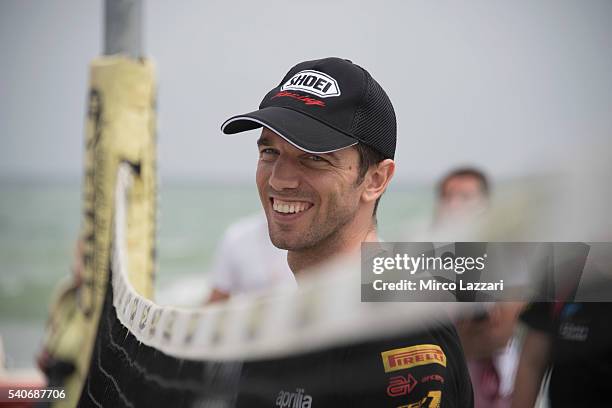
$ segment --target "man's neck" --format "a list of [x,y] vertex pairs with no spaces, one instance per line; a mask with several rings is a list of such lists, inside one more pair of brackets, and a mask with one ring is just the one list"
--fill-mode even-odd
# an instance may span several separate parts
[[325,240],[314,247],[296,251],[288,251],[287,258],[288,264],[293,273],[297,274],[305,270],[319,266],[339,256],[359,252],[362,242],[373,242],[378,241],[377,231],[375,225],[371,224],[368,228],[355,231],[347,230],[340,236],[334,236]]

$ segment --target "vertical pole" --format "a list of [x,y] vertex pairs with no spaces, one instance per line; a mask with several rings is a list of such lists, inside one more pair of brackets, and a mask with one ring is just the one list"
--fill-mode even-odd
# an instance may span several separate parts
[[121,54],[128,56],[135,59],[142,57],[144,53],[142,41],[143,21],[143,0],[105,0],[104,42],[104,55]]

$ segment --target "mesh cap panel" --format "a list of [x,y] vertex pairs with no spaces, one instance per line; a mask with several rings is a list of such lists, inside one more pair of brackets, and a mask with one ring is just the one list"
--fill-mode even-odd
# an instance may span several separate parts
[[351,128],[353,134],[363,143],[373,148],[381,153],[386,157],[393,158],[396,146],[396,135],[397,129],[396,118],[394,110],[390,100],[385,92],[379,84],[364,70],[367,82],[366,89],[366,94],[361,106],[356,110]]

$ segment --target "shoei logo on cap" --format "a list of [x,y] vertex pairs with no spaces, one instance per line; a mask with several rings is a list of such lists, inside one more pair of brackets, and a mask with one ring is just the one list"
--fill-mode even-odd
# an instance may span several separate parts
[[290,90],[297,90],[307,92],[323,98],[338,96],[341,94],[337,81],[328,75],[321,72],[310,70],[305,70],[297,73],[282,85],[281,91]]

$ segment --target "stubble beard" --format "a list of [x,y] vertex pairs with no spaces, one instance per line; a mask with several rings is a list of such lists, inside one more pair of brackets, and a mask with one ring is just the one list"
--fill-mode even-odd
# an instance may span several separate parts
[[338,197],[334,197],[329,203],[330,210],[324,220],[320,221],[315,218],[305,231],[293,231],[289,228],[285,228],[279,225],[273,225],[268,221],[269,234],[271,241],[276,247],[290,251],[302,252],[303,251],[314,251],[318,248],[324,248],[327,250],[336,246],[338,242],[342,240],[344,230],[347,225],[354,220],[358,208],[358,204],[353,206],[339,203]]

